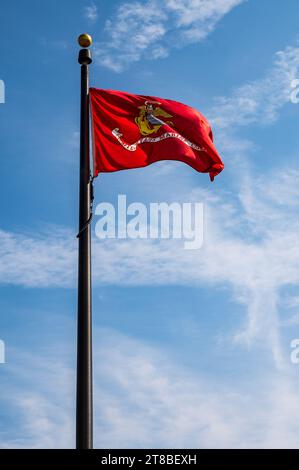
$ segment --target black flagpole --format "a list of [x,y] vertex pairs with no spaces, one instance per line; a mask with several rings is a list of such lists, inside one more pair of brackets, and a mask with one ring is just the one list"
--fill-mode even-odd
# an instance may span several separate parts
[[79,235],[78,287],[77,354],[77,392],[76,415],[76,449],[93,449],[93,407],[92,384],[92,323],[91,300],[91,233],[89,224],[91,215],[90,151],[89,140],[89,66],[92,62],[91,53],[88,48],[92,42],[90,35],[84,34],[78,38],[79,45],[84,48],[79,51],[79,63],[81,67],[81,108],[80,141],[80,183],[79,216]]

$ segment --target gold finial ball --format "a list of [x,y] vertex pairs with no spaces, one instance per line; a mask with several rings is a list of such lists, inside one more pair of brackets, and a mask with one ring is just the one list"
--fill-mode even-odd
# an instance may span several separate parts
[[85,33],[83,34],[81,34],[78,38],[78,42],[81,47],[86,48],[91,46],[92,44],[92,38],[89,34]]

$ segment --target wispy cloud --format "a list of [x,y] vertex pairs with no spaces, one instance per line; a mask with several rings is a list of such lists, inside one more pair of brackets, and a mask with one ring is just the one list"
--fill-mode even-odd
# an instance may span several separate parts
[[66,51],[70,46],[69,42],[66,40],[49,40],[48,38],[42,37],[41,39],[41,43],[44,47],[61,51]]
[[93,3],[90,5],[85,7],[84,10],[84,15],[87,20],[91,23],[95,23],[97,21],[98,17],[98,10],[97,6]]
[[210,112],[212,121],[220,128],[231,128],[241,126],[246,126],[253,123],[266,124],[272,123],[278,118],[278,112],[284,104],[290,102],[291,86],[291,81],[298,76],[299,68],[299,46],[288,47],[284,50],[276,52],[274,65],[264,78],[253,81],[238,88],[234,91],[230,97],[224,97],[216,99],[216,105]]
[[[216,379],[212,381],[199,372],[193,373],[173,363],[172,359],[163,351],[122,335],[107,332],[103,346],[99,348],[96,357],[96,362],[99,366],[97,380],[98,385],[110,383],[115,392],[111,395],[110,389],[103,388],[101,397],[97,403],[100,417],[105,424],[104,433],[98,428],[99,436],[106,436],[103,440],[99,439],[98,444],[102,447],[126,448],[132,446],[165,448],[169,447],[180,448],[213,448],[288,447],[297,446],[294,429],[298,429],[299,403],[296,391],[297,377],[290,375],[282,377],[271,370],[267,372],[259,382],[260,386],[252,388],[248,385],[233,382],[225,385]],[[105,335],[100,334],[99,344]]]
[[[106,284],[141,285],[183,284],[193,285],[229,286],[236,301],[246,306],[247,318],[241,333],[236,332],[235,339],[249,346],[255,339],[266,337],[266,342],[272,351],[277,365],[283,365],[279,336],[280,319],[278,312],[281,287],[292,285],[299,286],[299,256],[297,251],[299,227],[296,213],[299,197],[299,170],[295,168],[290,170],[282,167],[254,178],[246,167],[237,190],[216,196],[212,189],[208,191],[195,190],[178,196],[183,200],[197,200],[205,203],[206,225],[204,247],[197,252],[186,252],[179,241],[123,240],[93,241],[93,269],[94,285]],[[278,118],[279,109],[289,101],[290,81],[297,72],[299,64],[299,47],[289,47],[277,54],[274,66],[267,76],[248,85],[241,87],[228,98],[223,98],[211,113],[229,153],[238,159],[237,171],[239,171],[251,142],[245,142],[236,135],[236,127],[245,125],[272,122]],[[0,282],[36,287],[45,286],[57,286],[70,287],[75,286],[77,257],[75,235],[65,231],[53,231],[39,237],[9,233],[2,231],[0,249],[2,263],[0,267]],[[252,104],[244,108],[244,100]]]
[[0,231],[0,238],[1,242],[0,253],[1,262],[0,269],[0,278],[2,283],[21,285],[29,287],[71,286],[74,280],[76,259],[76,248],[75,236],[72,236],[70,231],[58,229],[50,229],[47,233],[34,236]]
[[[215,379],[211,380],[199,371],[193,372],[178,365],[167,355],[166,351],[111,330],[96,330],[94,337],[94,382],[95,414],[94,425],[95,447],[102,448],[253,448],[297,447],[299,403],[297,390],[298,379],[292,374],[281,376],[270,370],[257,380],[260,385],[253,388],[248,383],[241,384]],[[15,366],[6,370],[0,401],[12,425],[1,431],[1,448],[45,448],[74,447],[75,385],[75,372],[66,359],[65,345],[63,353],[56,345],[55,351],[50,351],[50,355],[37,358],[21,350],[15,353]],[[16,376],[18,380],[18,389],[14,388]]]
[[[191,196],[195,200],[204,200],[206,217],[205,239],[203,248],[195,252],[185,251],[180,241],[126,240],[93,240],[93,278],[94,286],[105,284],[138,285],[184,285],[229,286],[236,301],[247,307],[247,320],[241,333],[236,332],[236,339],[249,346],[256,338],[266,338],[265,343],[272,351],[277,365],[282,366],[282,357],[279,339],[279,329],[278,306],[280,289],[284,286],[291,285],[299,286],[299,265],[298,242],[299,224],[296,217],[296,206],[288,203],[299,198],[299,171],[292,170],[287,173],[279,172],[253,179],[248,177],[237,194],[216,195],[196,189]],[[1,232],[1,263],[0,282],[36,287],[54,286],[75,287],[77,257],[75,237],[64,231],[37,238]],[[279,188],[280,198],[276,197]]]
[[130,64],[138,61],[144,58],[149,59],[166,58],[173,47],[181,47],[187,44],[204,40],[213,30],[222,17],[245,0],[216,0],[212,2],[208,0],[149,0],[145,2],[134,1],[127,2],[119,6],[114,17],[106,21],[105,32],[109,39],[103,43],[99,43],[95,49],[95,57],[98,63],[116,72],[120,72]]
[[1,371],[1,378],[5,376],[6,380],[2,382],[2,391],[0,401],[1,410],[6,409],[10,420],[6,427],[2,426],[0,432],[0,448],[55,448],[72,447],[74,440],[74,416],[75,404],[74,400],[75,380],[75,375],[69,361],[70,351],[64,345],[50,351],[48,355],[34,354],[25,350],[10,350],[11,354],[14,358],[13,363],[8,362]]

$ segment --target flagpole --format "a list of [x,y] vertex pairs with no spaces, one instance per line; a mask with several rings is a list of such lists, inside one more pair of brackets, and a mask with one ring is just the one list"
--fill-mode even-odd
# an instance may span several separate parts
[[89,134],[89,66],[92,62],[91,52],[88,48],[92,42],[91,36],[84,34],[78,37],[78,43],[82,48],[79,52],[78,62],[81,66],[81,112],[80,135],[80,163],[79,230],[78,289],[77,347],[77,386],[76,409],[76,449],[93,449],[93,401],[92,378],[92,322],[91,299],[91,233],[89,224],[91,213],[90,155]]

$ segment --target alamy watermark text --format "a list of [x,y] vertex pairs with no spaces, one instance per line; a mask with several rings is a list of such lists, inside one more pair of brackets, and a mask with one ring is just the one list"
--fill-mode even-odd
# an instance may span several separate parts
[[96,236],[101,239],[109,238],[128,239],[180,239],[184,240],[184,248],[188,250],[192,250],[201,248],[203,244],[203,225],[204,209],[202,203],[182,203],[174,202],[169,204],[165,202],[155,203],[150,203],[148,208],[145,204],[138,202],[134,202],[128,205],[126,195],[118,195],[117,207],[110,203],[106,202],[98,204],[95,210],[95,215],[99,216],[95,228]]
[[5,102],[5,86],[4,81],[0,79],[0,104],[4,104]]

